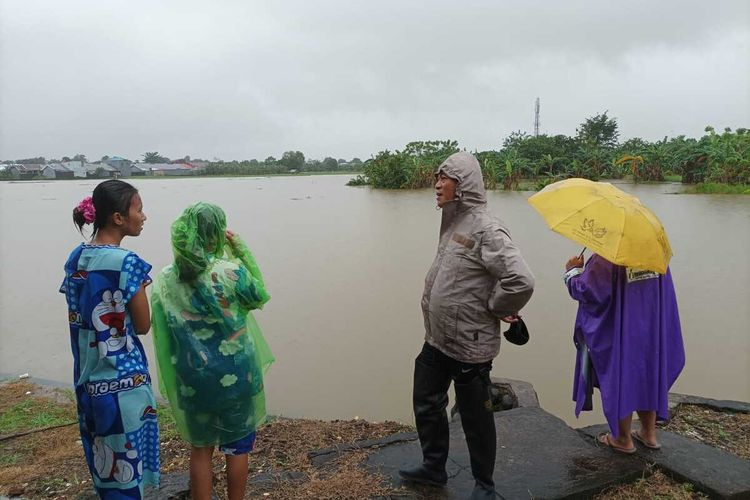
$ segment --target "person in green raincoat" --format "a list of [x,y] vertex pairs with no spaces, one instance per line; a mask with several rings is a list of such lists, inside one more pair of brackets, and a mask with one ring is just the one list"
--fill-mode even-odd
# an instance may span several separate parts
[[256,428],[266,419],[263,375],[274,359],[250,310],[261,308],[269,299],[260,270],[251,252],[239,236],[227,230],[225,213],[217,205],[198,203],[187,208],[170,228],[175,263],[164,268],[155,279],[152,296],[152,321],[161,391],[169,399],[180,436],[191,444],[190,473],[191,494],[194,499],[210,499],[212,487],[211,459],[215,445],[226,455],[229,499],[243,498],[248,471],[248,453],[254,448]]

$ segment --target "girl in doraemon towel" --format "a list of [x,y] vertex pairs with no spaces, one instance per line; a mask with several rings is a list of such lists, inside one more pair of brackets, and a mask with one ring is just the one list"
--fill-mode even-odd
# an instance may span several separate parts
[[159,485],[159,444],[155,405],[145,353],[137,335],[147,333],[150,328],[149,308],[144,288],[151,282],[148,273],[152,267],[132,252],[118,246],[125,236],[139,236],[146,218],[138,191],[128,183],[111,179],[98,185],[91,196],[83,200],[73,211],[73,218],[80,232],[86,224],[93,224],[91,241],[75,248],[65,264],[65,278],[59,292],[66,294],[74,367],[74,379],[83,449],[96,491],[102,499],[142,499],[145,484]]

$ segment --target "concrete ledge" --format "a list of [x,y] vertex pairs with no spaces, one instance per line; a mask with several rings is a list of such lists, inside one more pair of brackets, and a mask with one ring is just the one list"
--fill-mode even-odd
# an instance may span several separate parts
[[[497,493],[506,499],[525,498],[588,498],[608,487],[634,480],[643,475],[646,465],[635,457],[615,456],[608,450],[597,448],[558,418],[539,408],[526,407],[495,413],[498,441],[494,479]],[[398,469],[419,464],[422,458],[419,442],[402,443],[379,449],[370,454],[365,466],[386,476],[393,486],[406,486],[403,498],[429,498],[466,499],[474,486],[465,439],[459,422],[450,423],[450,452],[447,467],[449,482],[445,488],[418,487],[403,483],[398,475]]]

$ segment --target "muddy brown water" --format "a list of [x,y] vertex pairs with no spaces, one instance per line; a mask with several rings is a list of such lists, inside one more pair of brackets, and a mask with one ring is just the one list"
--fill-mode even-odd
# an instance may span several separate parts
[[[266,379],[269,412],[291,417],[392,419],[411,423],[411,380],[414,358],[424,340],[420,304],[424,276],[434,256],[440,219],[431,190],[386,191],[344,186],[350,176],[314,176],[306,177],[159,179],[132,180],[141,192],[148,218],[142,236],[122,242],[159,269],[170,263],[169,225],[185,206],[196,201],[216,202],[226,210],[230,227],[246,239],[261,265],[273,299],[256,316],[277,358]],[[750,401],[750,196],[674,194],[683,190],[678,184],[640,185],[618,184],[654,209],[667,229],[674,252],[671,265],[678,294],[688,364],[672,390],[715,398]],[[94,188],[96,181],[0,182],[0,373],[24,374],[65,383],[73,378],[64,296],[58,293],[64,260],[81,238],[72,225],[71,209]],[[576,306],[567,296],[562,280],[563,262],[581,249],[549,230],[526,201],[531,192],[491,192],[488,199],[492,212],[505,221],[536,276],[538,289],[523,314],[531,332],[531,342],[521,347],[505,344],[494,364],[493,375],[526,380],[534,385],[544,408],[575,426],[604,421],[598,409],[576,421],[570,396],[575,354],[571,338]],[[150,360],[154,360],[151,338],[143,338]]]

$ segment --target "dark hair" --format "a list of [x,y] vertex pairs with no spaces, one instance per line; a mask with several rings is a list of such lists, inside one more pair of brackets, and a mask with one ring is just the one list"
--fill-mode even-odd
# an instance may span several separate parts
[[[113,179],[99,183],[93,191],[92,200],[95,211],[95,219],[93,223],[92,238],[97,234],[98,230],[105,226],[113,214],[118,212],[124,216],[128,215],[132,199],[138,191],[135,187],[128,183],[123,181]],[[73,211],[73,221],[81,233],[86,221],[83,212],[75,208]]]

